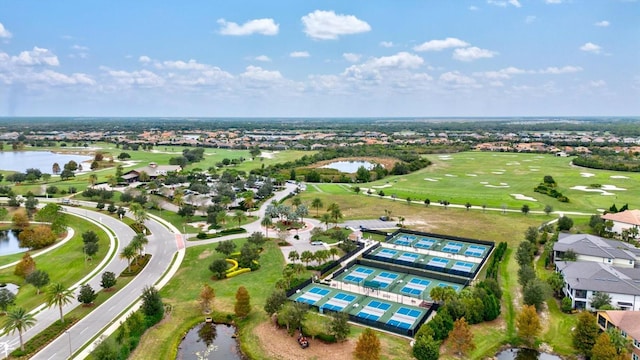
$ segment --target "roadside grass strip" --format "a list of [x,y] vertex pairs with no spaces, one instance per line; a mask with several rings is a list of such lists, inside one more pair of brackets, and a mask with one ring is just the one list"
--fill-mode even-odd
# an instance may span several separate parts
[[313,305],[320,300],[330,292],[330,290],[316,287],[315,287],[301,295],[295,300],[312,305]]
[[485,251],[486,251],[486,247],[485,246],[475,245],[470,245],[466,251],[463,253],[467,256],[480,257],[482,257]]
[[322,306],[322,308],[334,311],[341,311],[357,298],[355,295],[347,294],[343,293],[339,293],[334,296]]
[[464,244],[453,242],[448,242],[447,245],[441,250],[444,252],[455,254],[456,254],[462,249],[463,245]]
[[387,324],[396,327],[403,329],[410,329],[417,319],[421,317],[423,313],[418,310],[400,307],[394,314],[387,322]]
[[437,267],[445,268],[449,262],[449,260],[441,258],[435,257],[429,261],[428,265],[432,266]]

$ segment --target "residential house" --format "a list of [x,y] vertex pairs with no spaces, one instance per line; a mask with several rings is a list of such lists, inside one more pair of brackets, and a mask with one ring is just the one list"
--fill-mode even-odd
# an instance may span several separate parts
[[618,267],[634,268],[636,265],[640,266],[640,249],[630,244],[620,241],[609,239],[587,234],[568,234],[560,233],[558,240],[553,247],[553,260],[562,259],[567,251],[571,250],[576,256],[576,261],[582,261],[600,263]]
[[590,303],[595,292],[605,292],[611,297],[611,305],[622,310],[640,310],[640,268],[616,267],[602,263],[585,261],[555,261],[556,270],[562,274],[565,282],[563,289],[564,294],[572,300],[572,308],[594,310]]
[[597,322],[601,330],[604,331],[612,327],[619,330],[633,345],[633,347],[630,359],[635,360],[640,360],[640,311],[598,311],[597,316]]
[[144,172],[148,175],[150,179],[154,179],[160,176],[168,175],[167,173],[181,170],[181,167],[178,165],[158,165],[156,162],[152,162],[147,166],[131,170],[121,176],[126,182],[130,183],[135,182],[139,180],[139,175]]
[[602,219],[609,220],[613,222],[613,226],[611,230],[612,231],[620,235],[626,230],[628,231],[632,231],[634,236],[632,237],[638,238],[640,235],[640,210],[626,210],[621,212],[615,213],[609,213],[602,216]]

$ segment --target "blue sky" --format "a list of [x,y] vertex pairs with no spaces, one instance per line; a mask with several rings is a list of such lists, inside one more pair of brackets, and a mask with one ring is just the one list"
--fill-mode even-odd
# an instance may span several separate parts
[[325,117],[464,116],[592,116],[640,115],[640,2],[631,0],[587,0],[371,1],[299,1],[59,1],[5,0],[0,2],[0,116],[194,116]]

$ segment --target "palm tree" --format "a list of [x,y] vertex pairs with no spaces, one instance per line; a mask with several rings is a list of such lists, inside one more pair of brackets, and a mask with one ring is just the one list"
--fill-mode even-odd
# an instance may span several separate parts
[[255,206],[255,201],[254,201],[252,196],[248,196],[244,198],[244,205],[249,215],[251,215],[250,213],[251,209]]
[[21,308],[15,308],[7,312],[5,320],[3,324],[2,329],[6,334],[11,334],[17,330],[19,334],[20,347],[21,351],[25,352],[24,344],[22,336],[23,332],[35,325],[37,320],[35,318],[32,314],[27,312],[25,309],[20,307]]
[[240,227],[242,222],[243,221],[247,218],[245,214],[242,210],[236,210],[233,216],[234,220],[238,222],[238,227]]
[[300,257],[299,253],[295,250],[293,250],[289,252],[288,257],[289,260],[294,263],[301,258]]
[[273,224],[272,218],[268,216],[266,216],[262,219],[261,224],[261,225],[265,227],[266,236],[268,239],[268,230]]
[[312,200],[311,207],[316,209],[316,217],[318,216],[319,208],[321,208],[323,207],[323,203],[321,199],[319,198],[315,198]]
[[61,323],[64,323],[64,317],[62,308],[63,306],[71,303],[74,298],[74,294],[71,290],[67,289],[60,283],[55,283],[50,285],[47,292],[46,302],[49,307],[58,306],[60,313],[60,319]]
[[335,260],[335,256],[339,254],[339,251],[337,247],[332,247],[329,249],[329,253],[332,257],[332,260]]
[[327,210],[330,214],[333,219],[337,227],[338,221],[339,219],[343,217],[343,215],[339,206],[337,203],[332,203],[328,208]]
[[131,261],[135,256],[136,258],[136,249],[128,244],[120,253],[119,256],[120,259],[126,259],[128,262],[128,271],[131,271],[130,267],[131,263]]
[[132,214],[133,214],[135,220],[140,226],[144,225],[144,222],[150,218],[142,205],[138,203],[134,203],[130,205],[129,209]]
[[221,211],[216,214],[216,222],[221,225],[224,228],[226,224],[228,219],[227,215],[225,211]]
[[133,248],[140,256],[144,254],[143,253],[144,246],[148,244],[149,242],[148,238],[143,234],[139,233],[134,236],[129,244],[129,246]]
[[302,199],[301,201],[300,197],[294,197],[292,200],[292,205],[296,207],[296,210],[298,206],[302,204]]
[[89,182],[92,186],[97,182],[98,178],[96,174],[93,173],[89,175],[88,180]]
[[330,214],[328,213],[324,213],[320,218],[320,220],[321,222],[326,224],[326,230],[328,230],[329,223],[331,222],[332,218]]

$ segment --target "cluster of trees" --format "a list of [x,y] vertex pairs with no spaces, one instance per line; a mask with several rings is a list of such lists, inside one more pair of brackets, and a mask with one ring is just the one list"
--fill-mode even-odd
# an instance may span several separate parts
[[540,311],[551,290],[546,282],[537,277],[533,264],[534,257],[538,250],[536,239],[528,237],[518,245],[516,253],[516,260],[519,264],[518,277],[518,281],[523,290],[523,300],[524,304],[534,306],[537,311]]
[[636,172],[640,172],[640,161],[636,158],[626,153],[622,152],[619,154],[614,153],[602,154],[580,155],[572,160],[573,165],[596,169],[600,169],[617,171]]
[[196,148],[194,149],[184,149],[182,156],[177,157],[173,157],[169,159],[169,164],[174,165],[178,165],[183,168],[187,165],[193,163],[198,162],[204,159],[204,148]]
[[618,329],[611,327],[601,333],[596,321],[596,317],[587,311],[584,311],[579,314],[577,323],[573,331],[572,338],[573,346],[580,353],[593,360],[620,360],[629,359],[633,347],[629,339],[622,335]]
[[31,182],[35,182],[41,179],[47,181],[51,178],[51,174],[43,173],[37,168],[28,168],[24,173],[16,172],[6,175],[5,179],[10,182],[19,183],[26,181]]
[[556,189],[558,185],[551,175],[547,175],[543,177],[543,182],[534,188],[534,192],[542,193],[555,198],[561,202],[569,202],[569,199]]
[[119,255],[120,259],[126,259],[128,263],[128,271],[131,272],[131,265],[133,260],[135,260],[137,266],[138,264],[139,258],[143,256],[144,247],[148,244],[149,240],[143,233],[137,233],[132,239],[128,245],[123,248]]
[[[238,253],[236,252],[237,244],[231,240],[221,241],[216,248],[216,251],[223,254],[227,257],[235,257],[240,268],[249,268],[253,271],[259,269],[260,266],[258,261],[260,257],[260,253],[264,244],[267,240],[261,232],[253,232],[248,238]],[[219,279],[225,278],[228,264],[224,258],[214,259],[209,266],[209,270]]]

